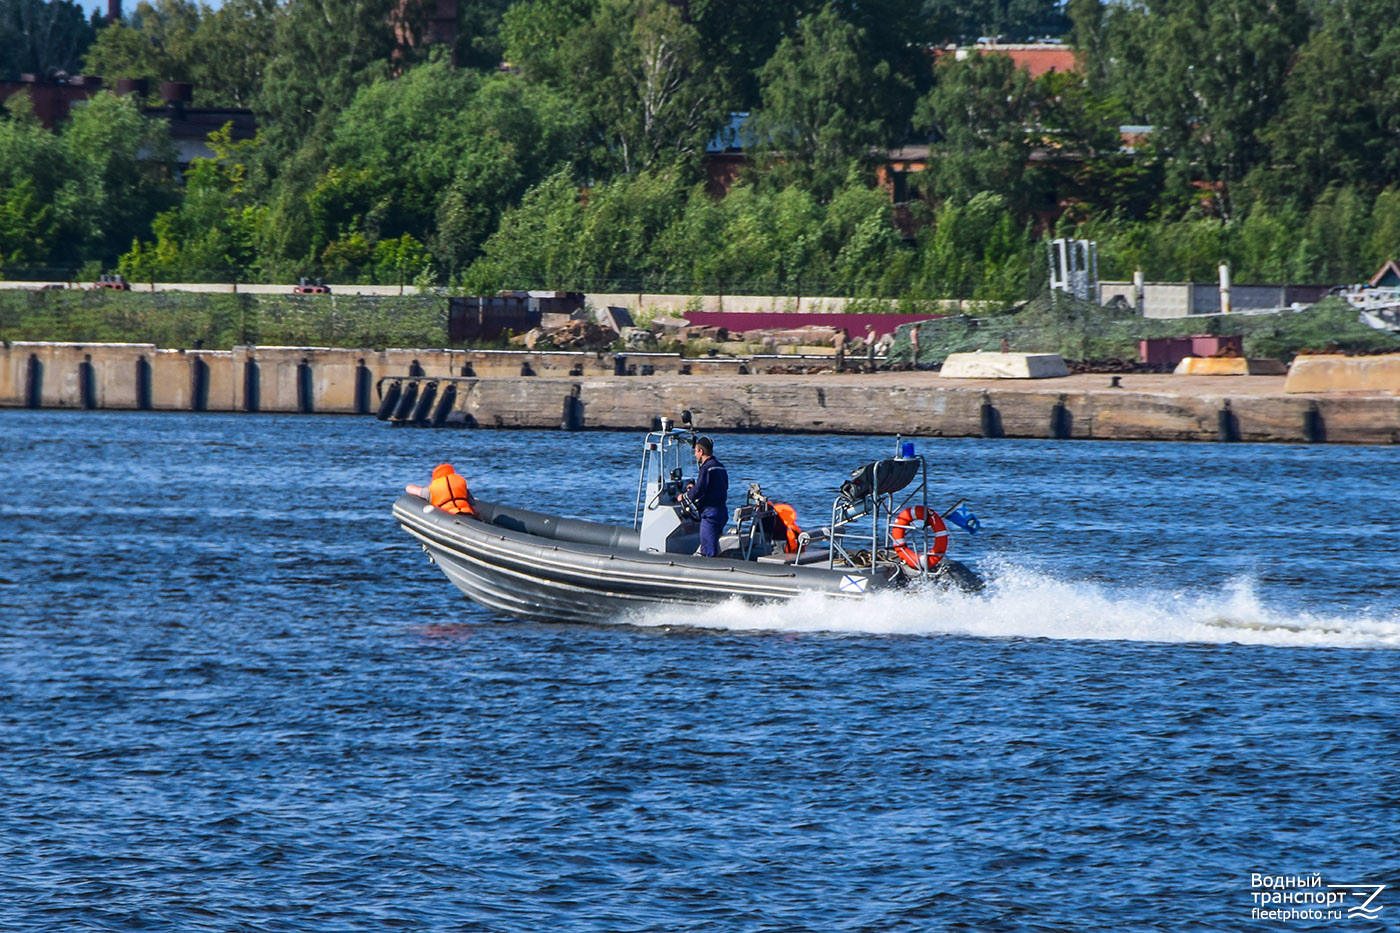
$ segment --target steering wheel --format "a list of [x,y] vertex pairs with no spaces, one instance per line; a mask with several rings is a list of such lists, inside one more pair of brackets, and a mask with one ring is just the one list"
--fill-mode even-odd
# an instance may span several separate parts
[[694,502],[683,494],[678,498],[678,503],[682,515],[686,518],[692,521],[699,522],[701,518],[700,511]]

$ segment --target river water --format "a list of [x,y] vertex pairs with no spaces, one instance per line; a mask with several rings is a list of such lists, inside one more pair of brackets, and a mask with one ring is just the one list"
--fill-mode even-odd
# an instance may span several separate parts
[[[0,930],[161,930],[780,931],[1390,929],[1400,914],[1400,855],[1393,823],[1400,797],[1400,603],[1395,448],[952,440],[918,440],[933,466],[935,500],[967,496],[985,525],[975,538],[956,531],[950,552],[990,574],[994,584],[977,596],[896,596],[840,610],[821,603],[663,612],[596,627],[505,622],[467,603],[389,517],[396,491],[451,459],[482,495],[593,519],[630,519],[638,437],[614,433],[400,431],[366,418],[0,411],[0,788]],[[892,449],[892,438],[720,436],[716,445],[737,490],[757,478],[817,525],[845,471]],[[1378,924],[1328,917],[1254,920],[1276,876],[1317,874],[1325,884],[1387,884]]]

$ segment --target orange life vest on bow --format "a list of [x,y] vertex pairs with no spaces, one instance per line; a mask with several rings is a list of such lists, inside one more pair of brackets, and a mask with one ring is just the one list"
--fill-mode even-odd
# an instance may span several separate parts
[[773,503],[772,508],[784,525],[786,532],[786,552],[791,553],[798,551],[798,536],[801,532],[801,528],[797,525],[795,509],[790,505],[783,503]]
[[475,515],[469,499],[469,492],[465,479],[452,468],[451,464],[442,464],[433,470],[433,478],[428,489],[428,497],[431,505],[451,513]]

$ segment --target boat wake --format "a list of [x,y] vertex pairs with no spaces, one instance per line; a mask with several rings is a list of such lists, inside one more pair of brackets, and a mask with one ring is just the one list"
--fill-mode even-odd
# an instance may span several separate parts
[[644,626],[678,626],[743,631],[815,632],[887,635],[948,635],[990,638],[1027,638],[1339,648],[1400,648],[1400,612],[1325,615],[1274,608],[1262,603],[1250,579],[1233,580],[1224,590],[1201,591],[1124,588],[1081,581],[1063,581],[1038,572],[1008,567],[992,572],[989,587],[977,594],[950,592],[876,594],[856,604],[813,595],[782,604],[757,606],[734,600],[709,608],[675,608],[627,617],[624,622]]

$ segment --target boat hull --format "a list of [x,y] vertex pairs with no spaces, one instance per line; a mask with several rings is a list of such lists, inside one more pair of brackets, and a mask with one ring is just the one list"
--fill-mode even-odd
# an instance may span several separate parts
[[470,599],[501,614],[532,620],[597,622],[625,619],[629,614],[661,605],[709,605],[736,598],[752,602],[784,601],[815,592],[840,599],[861,599],[869,592],[901,586],[903,579],[832,570],[822,566],[797,566],[685,555],[648,553],[637,550],[635,533],[628,529],[571,520],[485,502],[475,503],[479,517],[461,516],[444,512],[407,493],[395,501],[394,516],[402,528],[417,540],[452,582]]

